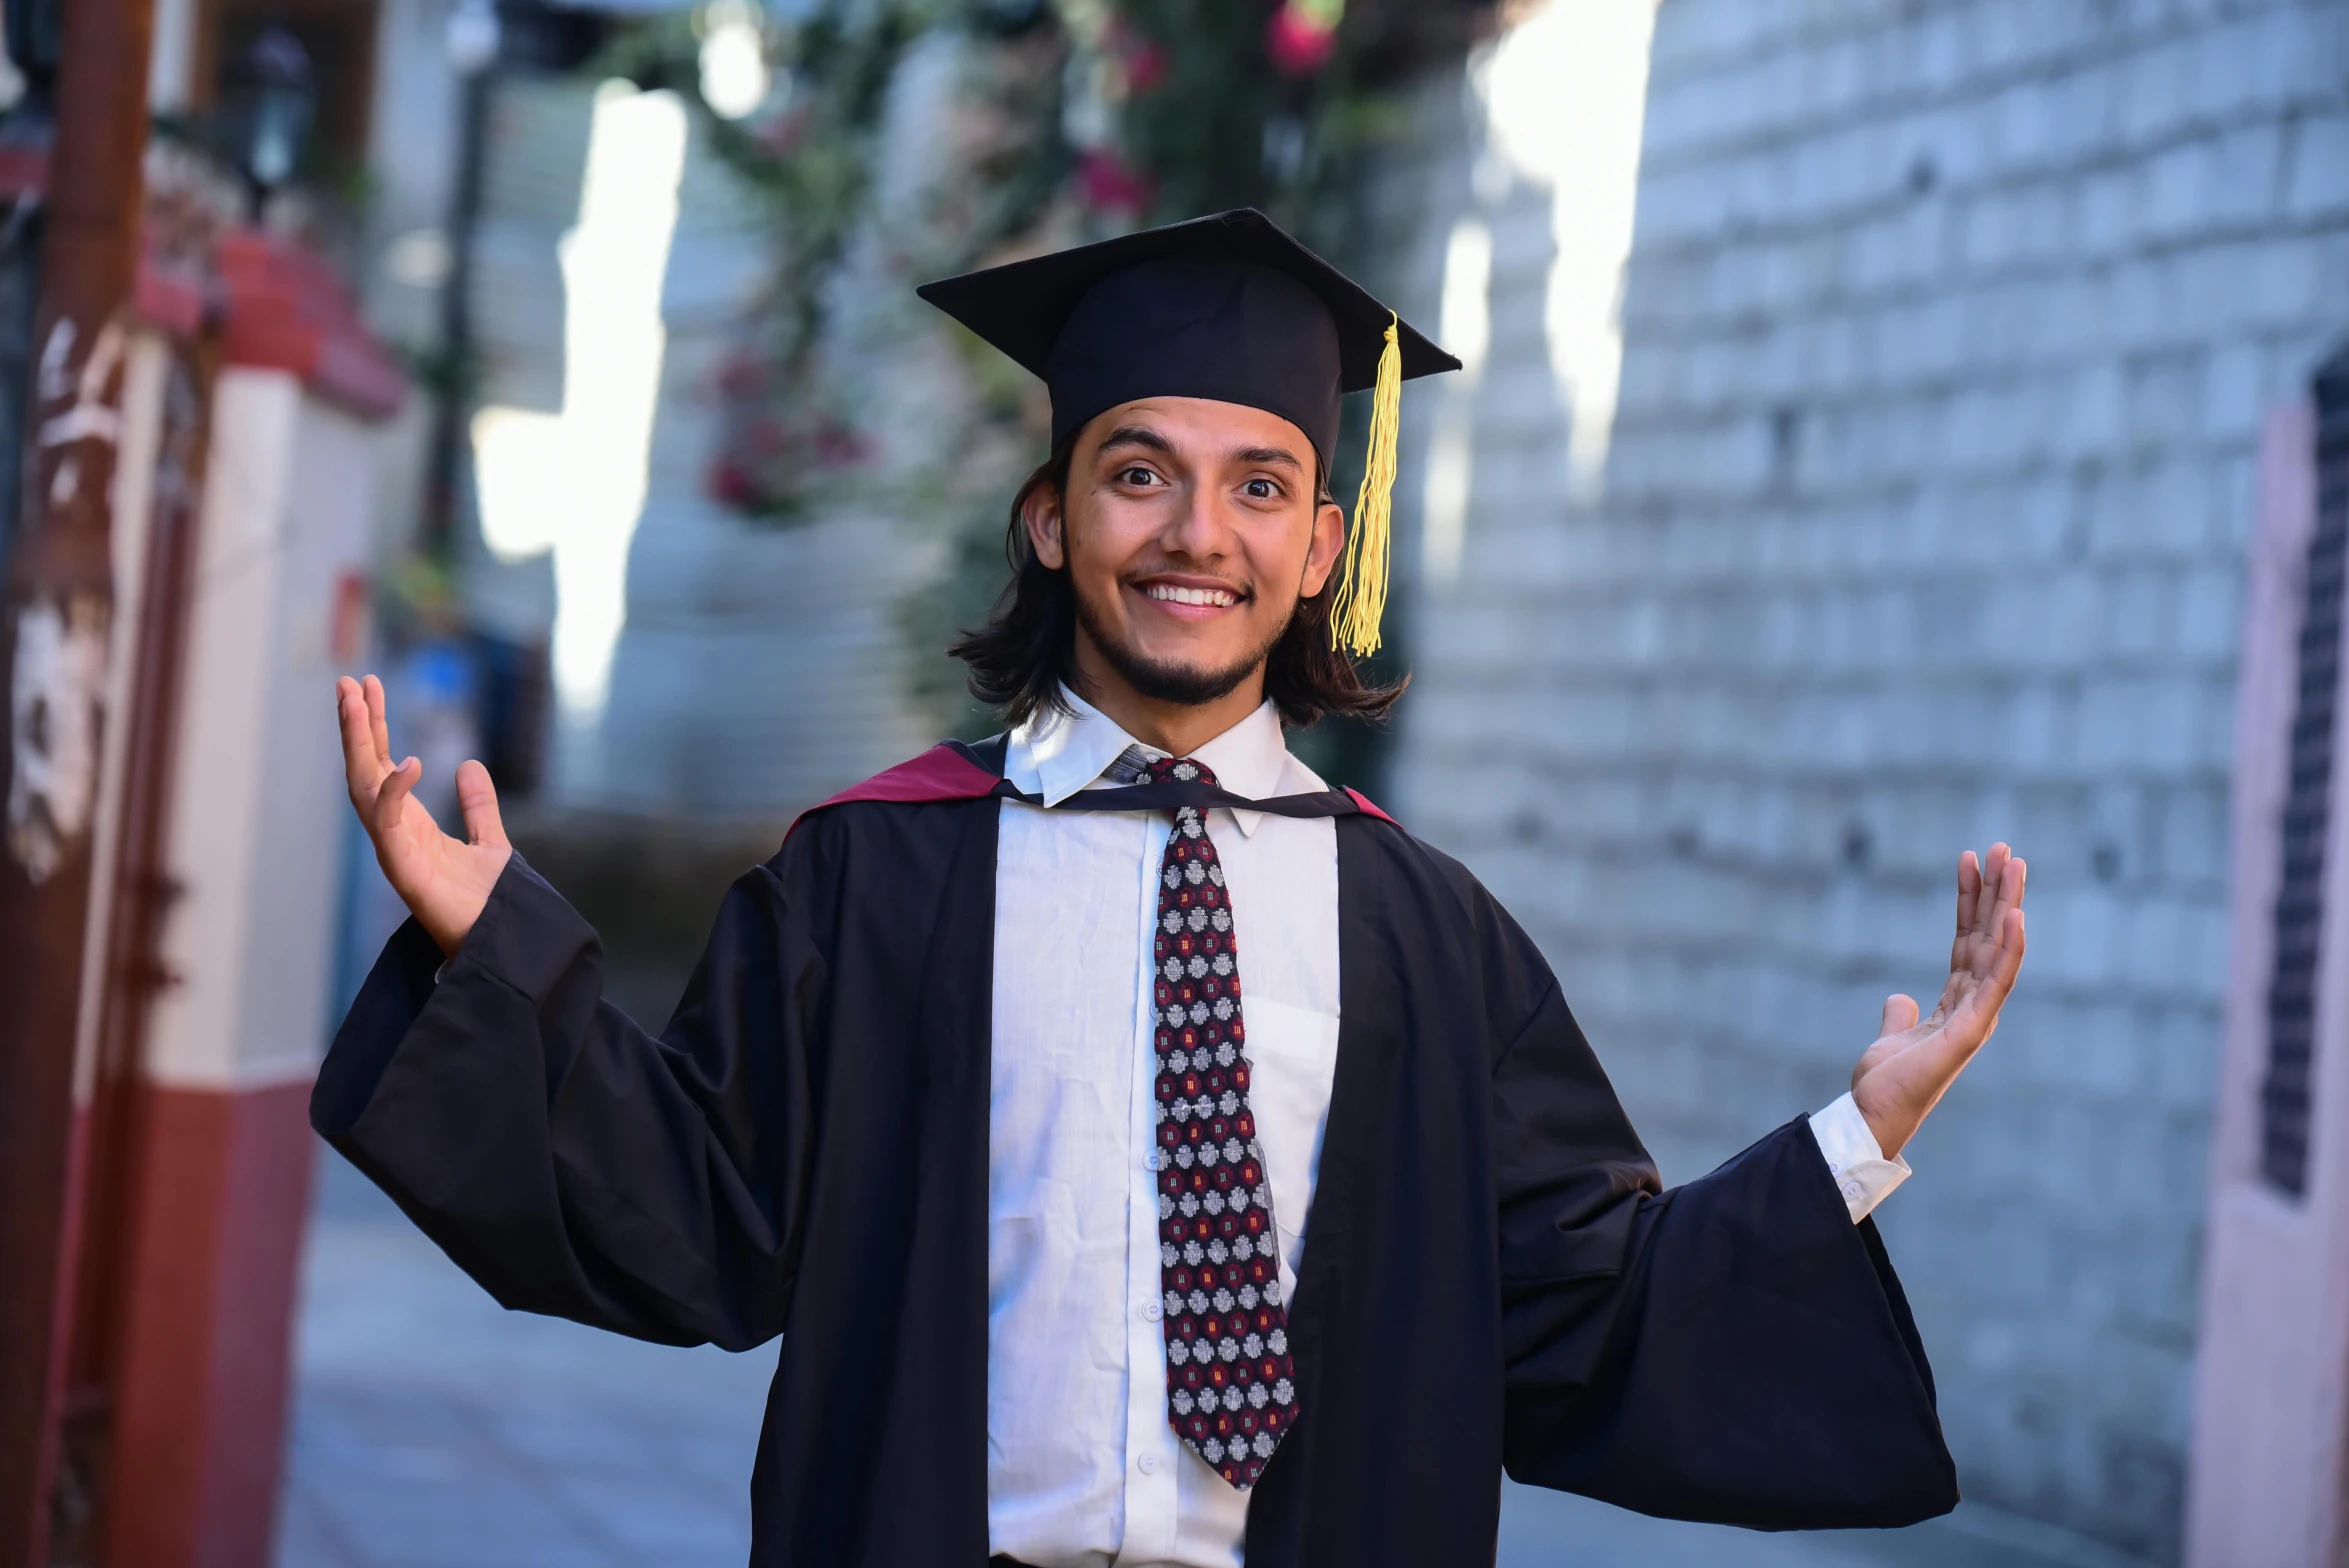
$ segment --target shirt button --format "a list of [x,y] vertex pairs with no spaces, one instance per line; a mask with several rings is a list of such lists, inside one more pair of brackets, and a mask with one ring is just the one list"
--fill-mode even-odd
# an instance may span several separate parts
[[1163,1313],[1162,1306],[1158,1302],[1154,1301],[1145,1305],[1142,1314],[1146,1320],[1156,1322],[1161,1320]]
[[1844,1195],[1847,1199],[1856,1200],[1862,1196],[1862,1186],[1856,1181],[1850,1181],[1845,1183],[1842,1189]]
[[1159,1467],[1158,1455],[1151,1453],[1144,1453],[1137,1459],[1137,1467],[1143,1475],[1154,1475]]

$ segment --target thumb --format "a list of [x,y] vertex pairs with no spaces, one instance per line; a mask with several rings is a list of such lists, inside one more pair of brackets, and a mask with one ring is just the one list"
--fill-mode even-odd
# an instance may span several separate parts
[[459,766],[455,779],[458,802],[467,839],[473,844],[501,848],[508,846],[493,782],[485,766],[480,761],[468,759]]
[[1895,993],[1886,999],[1883,1006],[1880,1030],[1880,1037],[1904,1032],[1916,1026],[1920,1011],[1918,1002],[1906,994]]

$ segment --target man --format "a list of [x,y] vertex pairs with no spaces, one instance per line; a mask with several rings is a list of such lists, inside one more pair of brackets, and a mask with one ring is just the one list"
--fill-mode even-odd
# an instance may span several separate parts
[[[1054,406],[1054,456],[1021,490],[1011,521],[1015,579],[993,619],[955,649],[1013,727],[990,744],[942,747],[811,812],[728,896],[689,992],[657,1038],[600,1000],[596,936],[507,846],[484,769],[459,770],[465,841],[445,836],[409,795],[420,768],[389,756],[380,686],[341,683],[350,794],[414,920],[388,944],[320,1074],[313,1121],[501,1302],[672,1343],[783,1344],[753,1479],[754,1562],[829,1568],[1408,1565],[1490,1562],[1501,1471],[1657,1513],[1767,1527],[1906,1524],[1956,1501],[1926,1360],[1868,1211],[1905,1173],[1898,1151],[1992,1029],[2024,953],[2021,860],[1961,858],[1950,980],[1931,1018],[1894,996],[1844,1098],[1666,1194],[1534,945],[1463,869],[1288,755],[1282,724],[1386,709],[1347,654],[1375,645],[1398,380],[1451,361],[1259,215],[1244,211],[933,284],[924,294],[1046,379]],[[1371,477],[1350,521],[1324,491],[1343,390],[1376,389]]]

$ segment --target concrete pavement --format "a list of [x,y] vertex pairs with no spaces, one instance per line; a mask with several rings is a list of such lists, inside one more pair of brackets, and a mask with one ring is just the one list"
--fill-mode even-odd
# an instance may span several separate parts
[[[321,1151],[320,1199],[306,1267],[297,1405],[276,1568],[740,1568],[748,1551],[747,1481],[774,1355],[662,1348],[499,1309],[340,1159]],[[1509,1487],[1497,1568],[2122,1568],[2122,1561],[1970,1507],[1951,1520],[1909,1531],[1777,1536],[1654,1521],[1577,1498]]]

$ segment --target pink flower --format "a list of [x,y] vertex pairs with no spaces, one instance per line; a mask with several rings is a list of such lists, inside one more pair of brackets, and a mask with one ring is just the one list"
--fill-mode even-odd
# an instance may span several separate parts
[[1148,207],[1154,193],[1153,183],[1147,175],[1129,168],[1114,153],[1104,149],[1095,149],[1084,154],[1077,172],[1078,188],[1088,205],[1101,210],[1139,213]]
[[712,465],[705,478],[705,488],[710,496],[722,504],[738,509],[751,509],[759,500],[758,487],[748,474],[730,459],[721,458]]
[[1336,25],[1321,20],[1293,0],[1280,6],[1267,21],[1264,46],[1275,68],[1290,76],[1307,76],[1328,64],[1336,45]]
[[791,436],[783,422],[771,415],[762,415],[749,423],[742,436],[742,444],[752,456],[765,460],[772,460],[782,455],[791,443]]
[[815,455],[819,463],[832,467],[845,467],[860,463],[869,455],[869,445],[862,433],[841,421],[827,418],[819,425],[814,438]]
[[716,379],[717,390],[722,397],[743,400],[754,397],[763,391],[767,381],[766,366],[757,355],[746,352],[739,352],[728,357],[719,369]]
[[1168,62],[1165,50],[1151,40],[1137,38],[1124,57],[1123,63],[1128,93],[1138,95],[1148,93],[1162,81],[1167,74]]

